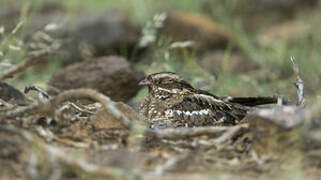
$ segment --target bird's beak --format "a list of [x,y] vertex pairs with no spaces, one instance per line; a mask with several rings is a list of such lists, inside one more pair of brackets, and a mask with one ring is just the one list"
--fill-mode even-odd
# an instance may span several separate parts
[[151,84],[149,80],[146,78],[142,80],[141,80],[138,85],[143,86],[150,85]]

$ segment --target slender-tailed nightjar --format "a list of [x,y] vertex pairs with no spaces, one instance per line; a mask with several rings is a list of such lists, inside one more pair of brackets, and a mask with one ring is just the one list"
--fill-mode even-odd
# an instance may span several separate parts
[[205,91],[193,88],[188,82],[176,74],[168,72],[162,72],[149,75],[138,84],[147,86],[149,91],[147,96],[142,103],[140,107],[140,112],[147,118],[151,128],[183,127],[213,126],[226,125],[234,125],[239,123],[245,116],[249,107],[236,103],[227,102],[216,96]]

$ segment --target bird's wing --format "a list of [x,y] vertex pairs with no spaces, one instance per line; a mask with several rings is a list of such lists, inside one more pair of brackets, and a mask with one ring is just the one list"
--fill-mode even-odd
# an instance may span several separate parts
[[[202,126],[222,124],[235,124],[245,116],[247,111],[245,107],[235,104],[231,103],[227,103],[217,98],[213,95],[205,93],[200,92],[196,93],[193,93],[186,96],[178,101],[174,103],[165,111],[165,115],[170,119],[171,119],[175,122],[182,123],[186,126]],[[182,126],[181,124],[178,126]]]

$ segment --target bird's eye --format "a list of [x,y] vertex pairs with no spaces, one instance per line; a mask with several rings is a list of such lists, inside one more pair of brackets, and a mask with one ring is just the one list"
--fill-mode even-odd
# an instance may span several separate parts
[[171,79],[167,79],[169,80],[165,81],[166,84],[172,84],[174,81]]

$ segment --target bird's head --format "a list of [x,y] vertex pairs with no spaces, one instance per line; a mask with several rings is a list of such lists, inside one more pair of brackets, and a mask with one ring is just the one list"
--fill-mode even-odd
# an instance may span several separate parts
[[149,90],[154,90],[161,89],[171,91],[186,89],[193,89],[193,88],[189,83],[179,76],[177,74],[169,72],[160,72],[162,73],[158,73],[152,74],[148,76],[139,83],[139,85],[146,86],[150,87],[149,88]]

